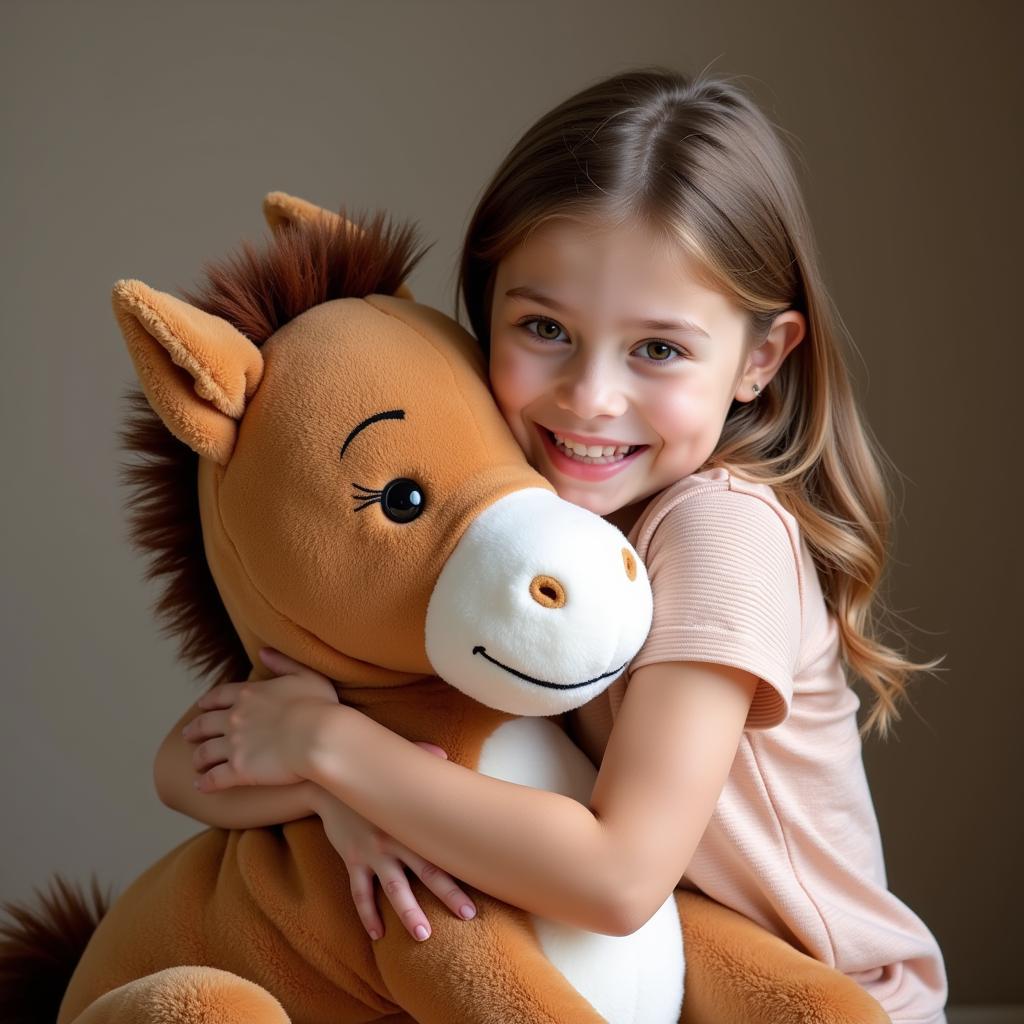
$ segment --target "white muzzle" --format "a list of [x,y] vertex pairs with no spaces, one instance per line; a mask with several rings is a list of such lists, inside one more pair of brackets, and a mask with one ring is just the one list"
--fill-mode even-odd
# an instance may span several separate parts
[[488,706],[517,715],[548,716],[576,708],[609,687],[644,643],[652,621],[652,598],[648,578],[640,559],[621,532],[595,515],[544,490],[531,488],[512,493],[488,508],[469,526],[440,574],[428,606],[426,622],[426,652],[435,672],[458,690]]

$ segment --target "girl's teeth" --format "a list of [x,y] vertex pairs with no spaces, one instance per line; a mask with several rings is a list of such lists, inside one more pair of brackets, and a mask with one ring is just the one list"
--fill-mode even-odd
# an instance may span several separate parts
[[570,439],[564,438],[556,433],[552,432],[556,445],[568,455],[582,461],[602,463],[619,461],[634,450],[634,446],[606,446],[594,445],[588,446]]

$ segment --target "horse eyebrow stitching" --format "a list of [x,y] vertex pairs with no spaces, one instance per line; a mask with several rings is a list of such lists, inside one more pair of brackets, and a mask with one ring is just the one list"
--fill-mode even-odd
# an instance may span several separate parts
[[398,409],[383,412],[372,415],[357,425],[349,434],[341,448],[339,459],[344,457],[346,450],[351,442],[360,431],[376,422],[384,420],[404,420],[405,416],[404,410]]

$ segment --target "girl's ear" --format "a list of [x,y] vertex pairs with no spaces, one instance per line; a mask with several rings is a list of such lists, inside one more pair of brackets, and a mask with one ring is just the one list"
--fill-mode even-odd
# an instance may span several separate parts
[[734,398],[742,402],[749,402],[758,396],[752,389],[752,384],[757,383],[762,392],[775,375],[790,352],[804,339],[806,332],[806,319],[802,313],[796,310],[788,310],[775,317],[764,340],[751,351],[747,357]]
[[261,379],[264,365],[260,350],[227,321],[207,313],[169,294],[161,293],[136,280],[120,280],[114,285],[112,297],[113,309],[147,399],[172,434],[200,455],[226,466],[231,456],[237,435],[237,424]]
[[[344,220],[340,215],[317,206],[305,200],[279,191],[267,193],[263,201],[263,212],[268,225],[275,234],[296,223],[308,223],[321,219],[336,222]],[[394,293],[395,297],[415,301],[411,291],[403,282]],[[345,220],[350,228],[358,230],[352,222]]]

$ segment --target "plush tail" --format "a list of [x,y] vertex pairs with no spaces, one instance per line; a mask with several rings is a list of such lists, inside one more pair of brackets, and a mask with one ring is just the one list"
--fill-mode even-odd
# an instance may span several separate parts
[[74,885],[55,875],[49,893],[43,895],[36,889],[35,906],[21,906],[5,902],[0,909],[9,920],[0,919],[0,1020],[7,1024],[54,1024],[62,999],[78,962],[99,922],[109,909],[111,897],[101,893],[95,875],[91,883],[91,908],[86,896]]

